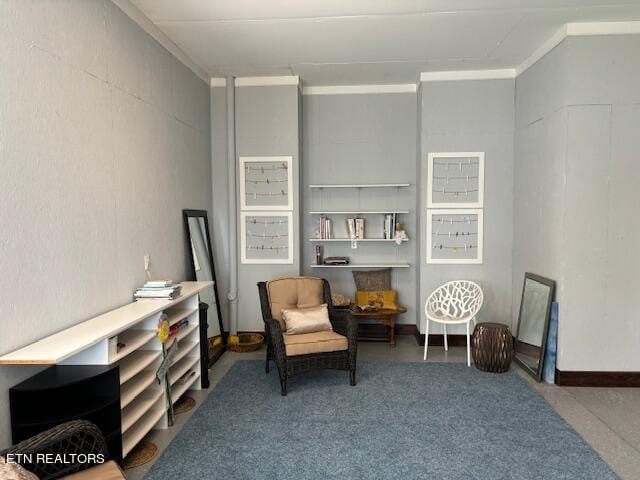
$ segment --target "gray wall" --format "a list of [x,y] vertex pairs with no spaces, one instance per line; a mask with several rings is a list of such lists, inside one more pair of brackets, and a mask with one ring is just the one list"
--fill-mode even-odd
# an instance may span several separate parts
[[[299,194],[299,161],[298,157],[299,139],[298,129],[299,99],[297,86],[255,86],[253,87],[236,87],[236,156],[293,156],[293,183],[292,190],[294,195],[293,228],[294,237],[293,242],[294,260],[293,264],[266,264],[262,265],[250,264],[239,264],[238,275],[239,292],[238,297],[238,331],[262,331],[264,327],[260,309],[256,283],[280,276],[300,275],[300,265],[299,245],[300,237],[299,214],[300,203]],[[238,219],[238,258],[240,258],[240,224]],[[238,196],[238,218],[240,202]]]
[[[640,56],[640,36],[600,36],[569,38],[518,78],[516,110],[519,121],[516,137],[514,281],[520,282],[524,271],[533,271],[558,280],[559,322],[559,369],[570,371],[639,371],[640,363],[637,348],[640,336],[634,295],[640,287],[637,272],[640,265],[640,257],[634,253],[640,241],[640,229],[636,222],[639,197],[637,183],[640,173],[637,154],[640,143],[637,126],[640,120],[640,63],[628,61]],[[534,113],[532,107],[534,98],[545,98],[545,85],[556,85],[563,96]]]
[[[405,224],[410,241],[399,246],[392,243],[359,242],[357,250],[352,250],[349,242],[323,243],[325,256],[346,255],[355,263],[386,262],[410,263],[412,267],[392,269],[392,287],[398,291],[398,301],[409,310],[397,319],[399,323],[415,324],[418,318],[415,284],[417,244],[420,238],[416,225],[416,136],[417,99],[414,93],[389,94],[303,95],[303,173],[302,184],[303,232],[303,272],[307,275],[322,276],[330,281],[333,292],[346,294],[353,298],[355,286],[350,269],[314,269],[309,266],[315,262],[315,243],[307,241],[316,235],[318,216],[307,215],[310,210],[386,210],[390,209],[409,210],[409,214],[402,215],[400,220]],[[314,183],[411,183],[410,188],[378,189],[310,190],[307,185]],[[345,216],[331,216],[335,228],[342,232],[335,235],[345,237],[344,224]],[[367,220],[369,226],[377,219],[381,221],[382,216],[371,216]]]
[[[40,2],[4,1],[0,3],[0,92],[0,155],[2,166],[0,181],[0,291],[0,353],[6,353],[83,320],[131,301],[132,290],[145,280],[143,254],[150,254],[152,275],[182,280],[186,273],[181,209],[186,208],[211,209],[211,182],[208,86],[140,29],[112,3],[100,1]],[[8,398],[9,387],[36,372],[35,368],[8,366],[0,368],[0,448],[10,444]]]
[[[484,305],[479,315],[479,321],[495,321],[509,324],[511,313],[512,273],[513,177],[514,80],[486,80],[423,82],[421,86],[421,152],[419,158],[421,188],[419,201],[421,221],[420,262],[420,297],[419,307],[421,311],[428,296],[435,288],[449,280],[464,279],[477,281],[482,286],[485,297]],[[457,151],[485,151],[484,234],[483,265],[440,265],[426,264],[426,228],[427,156],[429,152],[452,152]],[[464,333],[465,326],[447,329],[449,333]],[[442,333],[441,325],[433,325],[430,333]],[[420,330],[424,332],[425,321],[423,312],[420,316]]]

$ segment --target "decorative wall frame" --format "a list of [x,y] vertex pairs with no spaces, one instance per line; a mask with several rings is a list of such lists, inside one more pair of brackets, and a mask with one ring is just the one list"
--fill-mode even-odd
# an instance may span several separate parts
[[241,210],[293,210],[293,185],[292,156],[275,156],[253,157],[240,156],[239,160],[240,166],[239,177]]
[[427,208],[482,208],[484,193],[484,152],[441,152],[428,154],[427,179]]
[[293,231],[292,212],[271,212],[257,211],[255,212],[241,212],[240,218],[241,226],[241,264],[293,264]]
[[427,209],[427,247],[426,264],[483,264],[483,209]]

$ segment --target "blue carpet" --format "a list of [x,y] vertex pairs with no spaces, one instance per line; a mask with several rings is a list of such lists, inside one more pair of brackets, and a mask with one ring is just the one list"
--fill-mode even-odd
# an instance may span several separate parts
[[230,370],[154,465],[146,478],[152,480],[225,479],[547,479],[616,479],[615,474],[517,373],[488,374],[462,364],[404,363],[359,363],[358,368],[358,386],[349,386],[347,372],[322,371],[290,379],[288,396],[281,397],[276,372],[265,375],[263,361],[239,361]]

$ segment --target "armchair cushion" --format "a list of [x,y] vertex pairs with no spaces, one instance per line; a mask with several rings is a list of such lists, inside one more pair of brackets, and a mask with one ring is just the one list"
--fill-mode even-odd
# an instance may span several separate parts
[[6,480],[38,480],[37,476],[31,472],[27,470],[17,463],[7,463],[4,457],[0,456],[0,478]]
[[323,304],[315,307],[296,309],[282,309],[282,319],[285,323],[286,329],[285,333],[290,334],[301,334],[332,330],[332,325],[329,318],[327,304]]
[[348,338],[333,331],[322,331],[313,333],[288,335],[290,334],[283,334],[286,356],[293,356],[317,353],[331,352],[348,350]]
[[294,309],[314,307],[325,303],[323,295],[324,293],[323,279],[312,277],[291,277],[289,278],[280,278],[267,282],[267,288],[272,317],[280,322],[283,330],[286,330],[281,313],[283,309]]

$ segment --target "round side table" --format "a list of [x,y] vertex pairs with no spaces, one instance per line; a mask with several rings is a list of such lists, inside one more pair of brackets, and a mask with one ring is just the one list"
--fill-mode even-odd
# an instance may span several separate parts
[[503,324],[495,323],[478,323],[474,330],[471,343],[472,356],[476,367],[482,371],[498,373],[502,373],[509,370],[513,355],[513,338],[509,327]]

